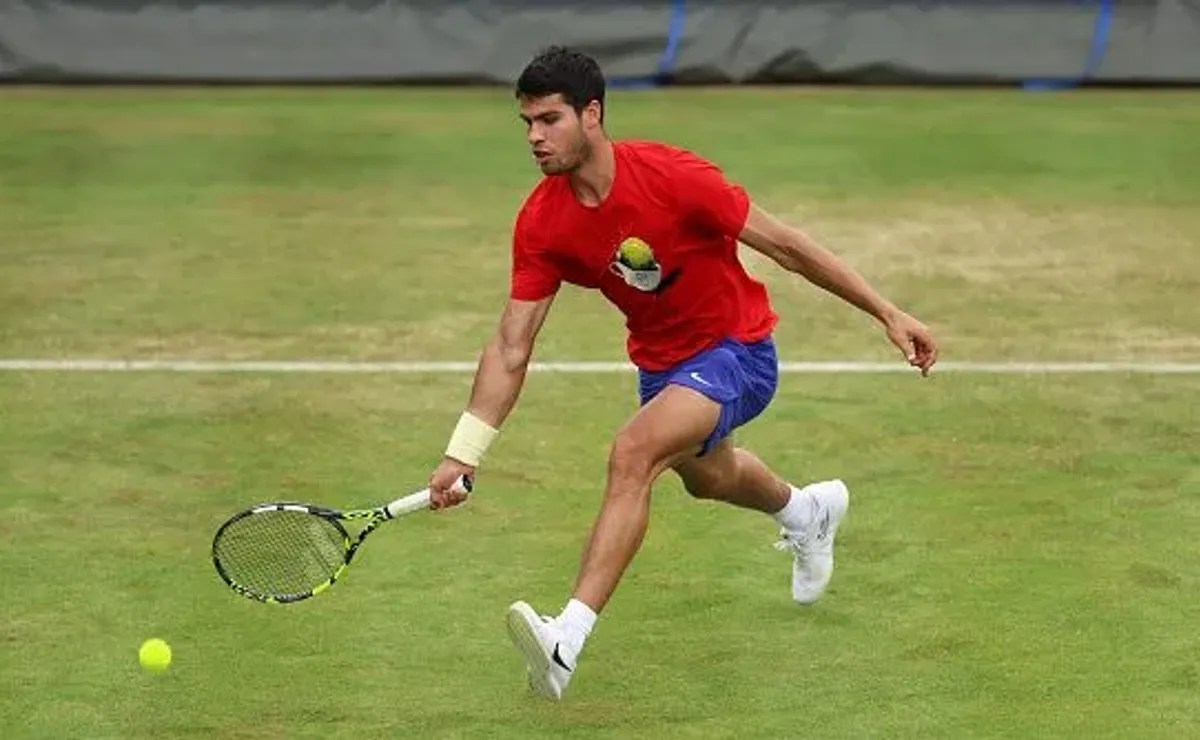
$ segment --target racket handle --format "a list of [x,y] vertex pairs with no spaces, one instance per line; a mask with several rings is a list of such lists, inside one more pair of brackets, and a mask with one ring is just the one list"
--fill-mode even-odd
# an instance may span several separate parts
[[[385,507],[390,517],[394,518],[415,512],[428,507],[431,499],[430,489],[427,488],[395,500]],[[471,479],[460,476],[452,486],[452,490],[462,493],[469,494],[472,488]]]

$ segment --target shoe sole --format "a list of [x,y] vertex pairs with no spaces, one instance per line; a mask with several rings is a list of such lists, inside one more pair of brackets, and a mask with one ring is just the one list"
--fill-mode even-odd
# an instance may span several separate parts
[[560,698],[549,682],[551,656],[542,644],[533,626],[540,618],[532,608],[522,602],[517,602],[510,606],[507,617],[507,630],[511,641],[525,659],[530,686],[541,695],[556,700]]

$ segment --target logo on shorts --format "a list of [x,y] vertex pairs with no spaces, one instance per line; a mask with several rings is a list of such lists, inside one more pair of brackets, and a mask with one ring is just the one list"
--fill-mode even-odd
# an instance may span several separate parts
[[678,269],[664,277],[662,268],[648,243],[638,237],[629,237],[622,241],[616,251],[610,264],[610,270],[623,279],[626,284],[642,292],[654,293],[666,288],[675,280],[679,273]]

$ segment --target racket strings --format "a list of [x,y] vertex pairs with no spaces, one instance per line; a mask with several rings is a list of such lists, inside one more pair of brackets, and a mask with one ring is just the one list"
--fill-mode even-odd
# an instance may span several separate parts
[[249,515],[231,523],[224,531],[215,546],[215,554],[230,579],[239,585],[265,596],[285,596],[303,593],[330,579],[345,562],[345,541],[343,531],[331,521],[309,513],[290,510],[270,510]]

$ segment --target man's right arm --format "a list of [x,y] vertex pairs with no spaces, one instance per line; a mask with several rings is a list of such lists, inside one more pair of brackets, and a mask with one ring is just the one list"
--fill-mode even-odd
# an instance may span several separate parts
[[442,462],[431,476],[430,485],[433,508],[444,508],[461,502],[464,497],[449,490],[459,476],[473,474],[484,454],[516,403],[521,391],[536,337],[554,300],[552,295],[536,301],[509,300],[503,313],[498,329],[481,354],[469,401],[453,433]]
[[536,337],[547,315],[553,300],[551,296],[538,301],[522,301],[510,299],[504,310],[497,332],[484,348],[476,374],[467,411],[494,428],[499,429],[517,401],[522,387]]

